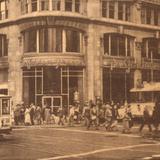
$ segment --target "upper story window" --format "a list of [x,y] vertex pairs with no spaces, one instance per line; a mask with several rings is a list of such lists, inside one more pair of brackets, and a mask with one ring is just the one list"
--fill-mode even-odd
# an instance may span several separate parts
[[143,44],[142,57],[145,57],[150,59],[154,58],[152,59],[160,59],[160,39],[154,38],[146,38],[144,39],[143,40]]
[[69,52],[80,52],[80,36],[79,32],[72,30],[66,30],[66,51]]
[[80,10],[80,0],[74,0],[76,1],[70,0],[65,0],[65,11],[78,12],[79,14]]
[[6,0],[2,0],[1,2],[0,0],[0,20],[3,20],[8,18],[8,2]]
[[62,52],[62,29],[54,28],[43,28],[39,30],[39,47],[40,45],[39,51],[42,52]]
[[24,46],[24,52],[37,52],[41,53],[48,52],[75,52],[80,53],[83,41],[82,43],[82,33],[78,31],[74,30],[57,28],[46,27],[42,27],[44,28],[27,30],[23,32]]
[[37,11],[37,0],[31,0],[31,8],[32,12]]
[[159,21],[160,17],[160,8],[156,7],[146,6],[142,6],[141,11],[141,23],[144,24],[159,25],[160,25],[158,21]]
[[6,35],[0,35],[0,57],[8,56],[8,47]]
[[104,33],[104,53],[105,55],[114,56],[133,56],[133,53],[134,39],[133,37],[127,35],[123,35],[115,33],[111,33],[111,34],[106,33],[105,35]]
[[115,19],[123,20],[128,21],[130,21],[130,17],[131,3],[127,2],[116,2],[104,0],[102,0],[102,17],[110,18]]
[[59,0],[52,0],[52,9],[55,10],[60,10],[61,8],[61,1]]
[[31,12],[40,11],[44,11],[48,10],[53,11],[53,10],[58,11],[60,10],[65,11],[81,13],[86,13],[87,4],[87,0],[20,0],[21,2],[21,10],[22,14],[25,14]]
[[72,0],[65,0],[65,11],[72,11]]
[[49,10],[49,0],[40,0],[40,9],[41,11],[48,10]]

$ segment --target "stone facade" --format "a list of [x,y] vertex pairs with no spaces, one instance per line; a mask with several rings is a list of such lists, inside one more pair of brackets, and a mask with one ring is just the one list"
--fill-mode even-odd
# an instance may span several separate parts
[[[45,10],[41,11],[31,12],[29,7],[28,13],[22,14],[21,11],[21,4],[22,0],[16,0],[12,1],[9,1],[8,14],[8,18],[0,21],[0,34],[4,34],[7,35],[8,47],[8,57],[4,57],[0,58],[0,69],[8,68],[8,94],[12,96],[14,104],[20,103],[23,99],[23,77],[22,73],[23,67],[50,66],[79,66],[84,68],[84,90],[83,100],[95,99],[96,96],[104,98],[103,73],[103,68],[111,69],[123,69],[125,70],[130,69],[133,73],[133,82],[135,86],[137,79],[141,79],[143,81],[142,71],[146,69],[149,70],[151,69],[160,71],[160,59],[156,59],[152,60],[142,57],[142,45],[143,39],[149,37],[159,39],[160,37],[160,22],[158,25],[142,24],[141,21],[141,8],[143,3],[150,5],[151,2],[156,7],[160,7],[160,1],[156,0],[152,2],[147,0],[129,1],[131,4],[130,16],[131,20],[129,21],[118,20],[117,17],[111,18],[102,17],[102,5],[100,0],[89,0],[85,2],[85,0],[81,1],[81,10],[79,14],[71,11],[65,11],[64,6],[64,1],[61,1],[61,10],[56,11],[51,9],[46,11]],[[64,28],[71,28],[83,32],[82,47],[80,53],[76,54],[70,53],[64,53],[60,54],[54,53],[34,53],[26,54],[23,52],[24,48],[24,44],[23,31],[33,28],[45,27],[46,26],[56,26]],[[114,33],[122,35],[134,36],[133,56],[129,57],[109,56],[104,54],[104,33]],[[114,12],[118,12],[117,8]],[[114,2],[118,4],[118,1]]]

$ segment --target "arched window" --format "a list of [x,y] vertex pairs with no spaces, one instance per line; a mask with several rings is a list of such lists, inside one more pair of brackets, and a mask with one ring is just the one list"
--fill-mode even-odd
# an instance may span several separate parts
[[143,41],[142,53],[142,57],[145,57],[150,59],[154,58],[152,59],[160,59],[160,39],[154,38],[144,38]]
[[106,33],[108,34],[104,34],[104,54],[111,56],[133,56],[133,52],[132,54],[133,49],[132,49],[134,41],[134,38],[130,36],[126,35],[119,34],[115,33],[108,33],[110,34]]

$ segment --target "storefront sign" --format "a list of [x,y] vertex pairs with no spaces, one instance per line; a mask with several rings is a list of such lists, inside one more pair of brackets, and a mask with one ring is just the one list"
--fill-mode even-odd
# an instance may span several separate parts
[[54,57],[56,58],[52,57],[26,57],[28,58],[23,58],[22,63],[21,62],[22,67],[26,67],[29,68],[33,66],[83,66],[85,65],[83,59],[84,58],[76,58],[78,59],[74,58],[73,59],[71,58],[58,57],[60,58]]

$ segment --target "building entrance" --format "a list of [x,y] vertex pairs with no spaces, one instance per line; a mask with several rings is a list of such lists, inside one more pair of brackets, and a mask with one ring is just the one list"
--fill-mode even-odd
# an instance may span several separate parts
[[61,106],[62,108],[62,96],[43,96],[42,99],[42,106],[45,106],[43,105],[51,107],[52,113],[57,113],[57,111]]

